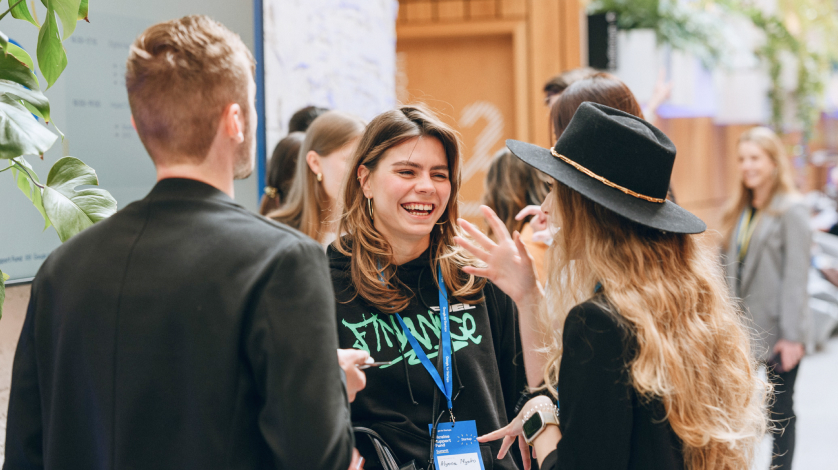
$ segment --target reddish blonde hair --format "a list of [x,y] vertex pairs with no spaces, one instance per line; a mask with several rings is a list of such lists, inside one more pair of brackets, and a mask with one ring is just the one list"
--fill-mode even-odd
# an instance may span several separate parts
[[157,150],[180,156],[184,161],[166,163],[200,162],[204,159],[214,139],[220,117],[228,104],[237,103],[242,108],[247,131],[251,105],[248,95],[248,87],[254,76],[255,64],[253,57],[239,36],[221,24],[204,15],[194,15],[153,25],[139,35],[131,46],[126,65],[126,84],[130,106],[139,137],[154,160]]

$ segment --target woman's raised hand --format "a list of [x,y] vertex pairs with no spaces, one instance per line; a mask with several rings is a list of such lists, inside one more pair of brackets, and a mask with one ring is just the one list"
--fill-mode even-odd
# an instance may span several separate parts
[[529,223],[534,232],[540,232],[548,229],[548,223],[547,216],[539,205],[530,205],[525,207],[516,215],[515,219],[520,221],[529,216],[534,216],[530,219]]
[[462,219],[457,220],[461,227],[475,240],[479,247],[461,237],[455,237],[455,242],[485,263],[487,267],[464,267],[463,270],[467,273],[487,278],[500,288],[518,304],[531,302],[535,304],[541,296],[541,288],[538,283],[532,259],[517,231],[511,237],[507,228],[494,212],[487,206],[480,207],[492,231],[498,239],[497,244],[472,224]]

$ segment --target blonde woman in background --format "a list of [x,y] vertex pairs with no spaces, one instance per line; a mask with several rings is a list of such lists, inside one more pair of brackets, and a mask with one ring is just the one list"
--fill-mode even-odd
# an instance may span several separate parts
[[364,130],[365,124],[362,120],[352,115],[336,111],[328,111],[319,116],[312,122],[307,131],[297,159],[296,172],[290,191],[283,206],[267,216],[297,229],[326,246],[336,238],[338,212],[336,207],[346,170],[346,163],[353,153]]
[[[521,233],[521,237],[532,256],[540,282],[546,281],[546,270],[544,261],[548,245],[541,241],[533,240],[534,231],[528,216],[516,217],[524,208],[530,205],[540,206],[549,191],[548,182],[542,173],[527,165],[511,153],[508,149],[504,148],[495,154],[486,176],[484,193],[482,202],[496,213],[510,233],[517,231]],[[493,236],[490,229],[488,235]]]
[[[477,439],[482,442],[504,438],[503,453],[521,436],[533,447],[541,469],[741,470],[749,468],[766,428],[764,401],[767,385],[759,379],[746,326],[727,290],[716,257],[695,238],[707,227],[701,220],[665,198],[675,157],[675,147],[663,133],[638,117],[599,104],[583,103],[553,149],[507,140],[508,147],[518,157],[553,178],[553,187],[542,207],[557,231],[549,252],[549,275],[546,297],[537,283],[529,254],[517,235],[511,237],[499,219],[486,207],[484,212],[500,241],[495,243],[466,221],[459,222],[474,238],[476,245],[460,237],[455,240],[487,264],[485,268],[464,268],[467,273],[486,277],[512,297],[518,307],[527,378],[531,386],[543,381],[557,402],[543,395],[530,399],[509,426]],[[546,343],[549,355],[538,354]]]
[[795,418],[793,410],[793,392],[799,363],[804,354],[809,325],[808,298],[807,290],[811,237],[808,211],[795,187],[789,162],[779,138],[769,128],[757,127],[743,133],[738,143],[738,162],[741,182],[723,217],[726,239],[724,254],[727,278],[733,295],[741,299],[756,328],[757,356],[768,365],[768,376],[774,387],[774,398],[770,417],[776,421],[777,432],[774,438],[773,467],[785,470],[791,469],[795,445]]

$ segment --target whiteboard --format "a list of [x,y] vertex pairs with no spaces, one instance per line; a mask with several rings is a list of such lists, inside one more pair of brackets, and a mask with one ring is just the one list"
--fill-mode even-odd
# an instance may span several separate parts
[[[54,86],[45,92],[50,101],[52,119],[67,137],[63,143],[59,139],[41,162],[37,157],[27,157],[42,181],[46,180],[49,168],[66,150],[95,169],[102,187],[114,195],[120,209],[145,196],[155,184],[155,168],[130,123],[130,114],[124,80],[125,63],[130,45],[138,34],[154,23],[193,14],[206,14],[219,21],[238,34],[256,56],[254,34],[261,34],[261,0],[90,0],[90,23],[79,22],[73,35],[64,42],[69,64]],[[44,220],[14,183],[10,170],[0,175],[0,269],[11,276],[10,283],[25,281],[33,277],[48,254],[61,243],[53,228],[43,230]],[[36,60],[37,29],[28,23],[8,16],[0,24],[0,30],[17,42]],[[235,183],[236,201],[255,212],[258,204],[257,172],[249,178]],[[257,156],[260,170],[264,168],[264,128],[260,109],[260,130],[257,134],[261,156]],[[36,1],[38,18],[43,21],[45,11],[40,2]],[[43,88],[46,84],[37,70]]]

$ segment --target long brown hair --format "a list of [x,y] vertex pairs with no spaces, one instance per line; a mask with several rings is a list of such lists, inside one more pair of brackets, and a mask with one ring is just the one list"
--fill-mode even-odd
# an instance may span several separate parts
[[556,138],[560,137],[578,108],[583,102],[587,101],[605,105],[620,110],[637,117],[643,118],[642,109],[628,86],[616,77],[607,73],[601,72],[574,82],[564,90],[551,108],[551,120],[553,124],[553,130]]
[[446,209],[430,235],[430,261],[435,281],[438,265],[450,294],[460,302],[473,304],[481,301],[485,279],[464,273],[461,267],[478,264],[476,260],[452,240],[461,233],[456,221],[458,217],[458,196],[461,183],[460,168],[460,143],[456,132],[437,118],[433,112],[421,105],[408,105],[380,114],[369,123],[349,166],[344,187],[343,211],[338,230],[344,237],[339,238],[334,245],[339,252],[351,258],[351,279],[357,294],[382,312],[391,313],[404,311],[411,299],[399,288],[391,245],[375,228],[368,212],[367,203],[360,182],[357,177],[361,164],[374,173],[388,150],[408,140],[419,137],[433,137],[441,142],[447,158],[451,191]]
[[[769,156],[776,166],[777,170],[773,176],[774,179],[769,201],[779,194],[798,194],[793,178],[792,170],[782,142],[772,130],[766,127],[754,127],[744,132],[738,140],[737,145],[747,142],[751,142],[759,146]],[[753,202],[753,191],[745,186],[741,180],[736,187],[735,192],[724,211],[722,220],[723,234],[723,246],[727,248],[740,216],[745,208],[751,206]]]
[[259,211],[260,215],[266,215],[280,207],[287,198],[294,175],[300,148],[305,137],[304,132],[291,132],[276,145],[269,162],[266,178],[267,187],[272,189],[270,194],[266,187],[266,192],[262,199]]
[[528,165],[511,153],[508,149],[504,148],[496,153],[488,170],[485,181],[485,187],[482,203],[492,209],[504,223],[510,233],[521,230],[527,220],[516,220],[515,216],[525,207],[529,205],[540,205],[548,193],[547,181],[543,173]]
[[328,111],[317,117],[311,124],[307,131],[298,155],[294,180],[289,193],[287,201],[280,209],[269,214],[270,218],[287,224],[301,231],[317,241],[322,241],[326,233],[333,232],[329,228],[332,224],[334,215],[329,213],[330,207],[327,194],[308,165],[306,155],[312,150],[322,157],[326,157],[359,137],[364,132],[364,122],[355,116],[337,111]]
[[[549,251],[549,284],[541,317],[542,327],[555,332],[546,351],[552,356],[545,371],[546,388],[553,391],[558,382],[562,352],[562,326],[570,308],[588,298],[598,282],[602,285],[603,298],[594,300],[615,317],[636,340],[635,356],[627,361],[631,383],[641,400],[661,399],[668,422],[682,443],[686,470],[737,470],[749,468],[755,451],[767,428],[764,402],[770,387],[758,377],[748,329],[735,301],[729,296],[716,255],[693,235],[668,233],[637,224],[593,202],[555,180],[556,190],[548,196],[562,221],[562,229],[556,233]],[[571,262],[571,253],[579,259]]]

